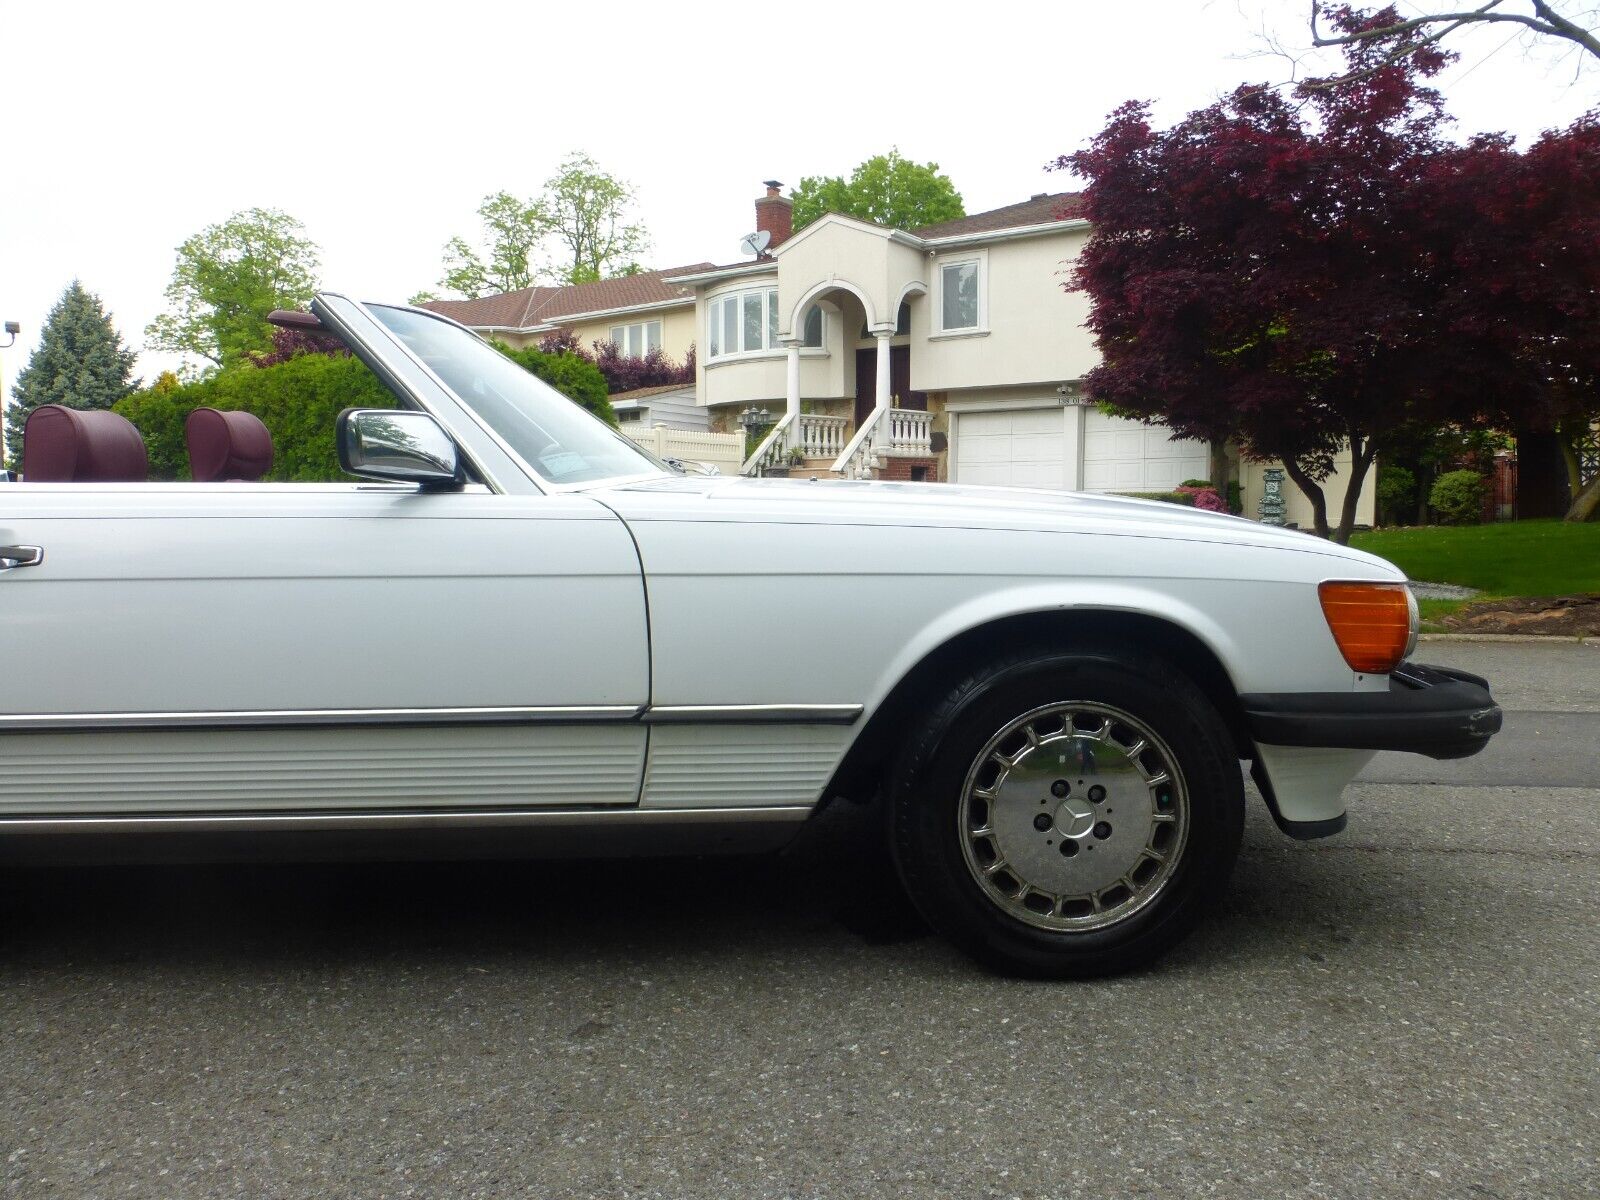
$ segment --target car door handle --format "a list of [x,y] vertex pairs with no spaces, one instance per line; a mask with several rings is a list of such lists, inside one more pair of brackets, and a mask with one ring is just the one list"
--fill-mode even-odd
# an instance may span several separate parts
[[0,546],[0,571],[6,571],[19,567],[38,565],[43,561],[44,553],[42,547],[25,545],[12,545],[8,546]]

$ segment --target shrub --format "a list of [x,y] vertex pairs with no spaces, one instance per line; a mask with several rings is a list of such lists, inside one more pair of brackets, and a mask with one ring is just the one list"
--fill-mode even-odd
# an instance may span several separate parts
[[1205,479],[1187,479],[1182,482],[1180,488],[1214,489],[1212,481]]
[[1182,506],[1195,507],[1196,503],[1197,490],[1184,491],[1180,489],[1175,491],[1165,492],[1133,492],[1120,494],[1134,498],[1153,500],[1175,504]]
[[1435,481],[1430,492],[1429,501],[1442,523],[1455,525],[1476,524],[1481,521],[1483,504],[1488,484],[1477,472],[1469,470],[1455,470],[1443,474]]
[[1398,524],[1415,511],[1417,485],[1415,475],[1408,469],[1396,466],[1380,466],[1378,473],[1377,496],[1380,524]]
[[1232,479],[1227,485],[1227,511],[1233,515],[1242,515],[1244,510],[1242,495],[1242,488],[1240,482]]

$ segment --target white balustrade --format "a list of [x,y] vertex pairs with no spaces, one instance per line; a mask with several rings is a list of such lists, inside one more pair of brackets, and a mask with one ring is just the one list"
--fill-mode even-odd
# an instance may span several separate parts
[[807,458],[836,458],[843,450],[847,440],[848,418],[841,416],[833,416],[810,414],[800,414],[799,420],[798,444]]
[[926,456],[931,455],[931,430],[932,416],[928,411],[896,408],[888,412],[888,439],[885,448],[891,454]]

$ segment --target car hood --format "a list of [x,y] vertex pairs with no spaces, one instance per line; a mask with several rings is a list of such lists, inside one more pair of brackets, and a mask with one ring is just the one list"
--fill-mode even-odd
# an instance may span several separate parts
[[952,484],[822,479],[753,479],[741,477],[675,477],[627,484],[591,492],[628,520],[696,520],[938,527],[1161,537],[1174,540],[1257,546],[1325,556],[1369,568],[1373,577],[1404,579],[1404,574],[1384,559],[1301,532],[1164,502],[1101,494]]

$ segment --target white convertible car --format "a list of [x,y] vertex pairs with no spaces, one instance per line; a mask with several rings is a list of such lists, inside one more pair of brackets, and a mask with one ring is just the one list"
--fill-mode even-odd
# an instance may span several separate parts
[[187,833],[314,839],[324,852],[360,834],[413,830],[444,854],[472,830],[522,854],[780,847],[822,806],[842,800],[883,805],[887,839],[907,891],[936,929],[995,968],[1038,976],[1091,976],[1147,962],[1183,936],[1224,886],[1241,838],[1246,761],[1278,825],[1292,838],[1322,837],[1344,827],[1343,787],[1380,748],[1457,758],[1481,750],[1501,722],[1483,679],[1406,662],[1418,620],[1403,574],[1378,558],[1296,532],[1157,503],[1085,495],[941,485],[687,477],[670,470],[448,319],[325,293],[298,319],[336,333],[396,394],[398,410],[346,410],[334,431],[344,469],[370,483],[255,483],[271,450],[254,418],[201,410],[189,428],[196,483],[144,483],[144,446],[121,417],[39,410],[27,433],[24,481],[0,490],[1,840],[8,849],[94,834],[128,847]]

